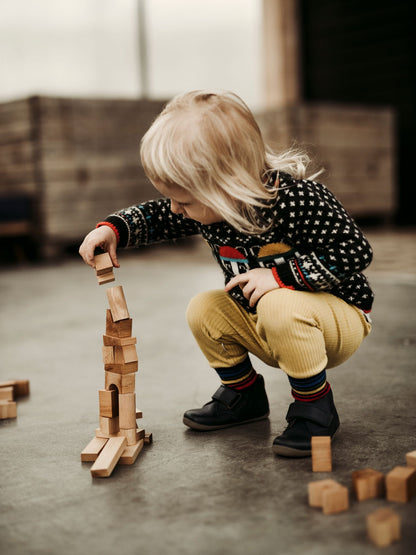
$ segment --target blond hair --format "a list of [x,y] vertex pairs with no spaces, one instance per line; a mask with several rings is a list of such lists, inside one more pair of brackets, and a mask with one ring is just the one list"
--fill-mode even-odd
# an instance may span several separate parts
[[297,178],[304,178],[309,159],[306,154],[293,150],[277,155],[264,143],[261,132],[251,111],[241,98],[230,92],[216,92],[199,90],[181,94],[171,100],[154,122],[142,139],[140,153],[144,170],[151,181],[181,187],[202,203],[217,212],[231,225],[240,231],[250,234],[262,233],[271,227],[260,220],[259,211],[276,198],[278,187],[265,187],[268,176],[273,170],[284,171]]

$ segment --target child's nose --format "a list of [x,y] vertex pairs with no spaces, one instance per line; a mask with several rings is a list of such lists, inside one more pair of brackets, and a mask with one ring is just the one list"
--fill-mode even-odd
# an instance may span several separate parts
[[176,202],[172,200],[170,202],[171,208],[171,212],[175,214],[179,214],[181,213],[181,209],[180,205]]

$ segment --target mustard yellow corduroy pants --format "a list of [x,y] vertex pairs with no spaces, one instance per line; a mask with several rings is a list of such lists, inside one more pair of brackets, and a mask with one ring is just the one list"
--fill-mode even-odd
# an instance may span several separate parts
[[372,328],[360,310],[329,293],[296,291],[280,287],[265,294],[257,303],[257,314],[251,314],[246,311],[223,290],[215,290],[201,293],[191,299],[187,312],[188,323],[202,351],[212,368],[230,367],[242,363],[250,352],[271,367],[279,367],[291,377],[304,378],[316,375],[324,369],[338,366],[349,358],[358,348]]

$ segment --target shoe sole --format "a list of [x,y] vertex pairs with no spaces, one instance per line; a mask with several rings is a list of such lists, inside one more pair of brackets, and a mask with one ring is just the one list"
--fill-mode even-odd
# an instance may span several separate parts
[[183,423],[190,428],[199,431],[212,431],[241,425],[266,419],[269,417],[269,413],[265,414],[265,415],[251,419],[229,424],[222,425],[210,426],[202,424],[197,423],[185,417],[183,419]]
[[[272,448],[274,454],[284,457],[293,458],[303,458],[310,457],[313,451],[309,450],[305,450],[297,449],[290,447],[282,445],[273,445]],[[339,426],[334,433],[331,438],[331,445],[337,431],[339,430]]]

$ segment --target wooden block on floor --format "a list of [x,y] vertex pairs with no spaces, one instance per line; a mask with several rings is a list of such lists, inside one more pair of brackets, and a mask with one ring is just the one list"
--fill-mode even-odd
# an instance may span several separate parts
[[107,438],[102,438],[94,437],[84,449],[81,453],[81,462],[91,462],[96,460],[99,454],[108,440]]
[[366,469],[357,470],[352,472],[352,481],[353,487],[357,500],[361,501],[380,497],[384,496],[385,488],[385,479],[383,473],[377,471],[370,468],[364,468]]
[[0,383],[0,388],[9,387],[13,387],[14,395],[15,398],[29,395],[30,391],[30,387],[29,380],[10,380],[5,382]]
[[323,493],[326,489],[336,487],[340,484],[332,479],[325,479],[323,480],[313,481],[308,484],[308,497],[309,505],[313,507],[317,507],[322,508],[323,502]]
[[110,371],[115,373],[124,374],[128,374],[133,373],[138,371],[138,362],[131,362],[133,363],[121,364],[115,364],[117,363],[109,364],[105,364],[104,367],[106,371]]
[[124,394],[119,394],[118,398],[119,408],[119,420],[120,428],[123,429],[136,428],[136,393],[126,393]]
[[325,515],[336,514],[348,510],[349,506],[349,495],[348,488],[339,484],[335,487],[329,488],[324,489],[322,495],[322,510]]
[[145,433],[145,437],[144,440],[146,444],[148,444],[152,443],[153,439],[152,433]]
[[124,450],[119,460],[119,464],[126,465],[130,465],[134,463],[142,449],[144,444],[144,440],[139,440],[138,442],[132,445],[127,445]]
[[138,338],[134,337],[121,337],[123,338],[106,335],[104,335],[103,338],[103,344],[106,346],[122,346],[127,345],[136,344]]
[[111,390],[99,390],[99,412],[100,416],[112,418],[117,417],[119,412],[118,401],[118,392],[115,388]]
[[114,322],[130,318],[122,286],[116,286],[106,290],[107,295],[110,306],[111,314]]
[[115,281],[115,277],[113,271],[109,271],[109,272],[99,275],[96,276],[98,284],[100,285]]
[[390,545],[394,542],[400,540],[400,527],[401,529],[400,517],[393,511],[389,508],[381,508],[376,511],[367,515],[366,520],[367,534],[370,540],[378,547],[386,547]]
[[108,273],[108,272],[113,270],[113,264],[110,256],[108,252],[105,252],[105,253],[97,255],[94,257],[95,269],[97,276],[100,275]]
[[114,386],[117,388],[119,393],[131,393],[135,392],[135,373],[121,374],[114,372],[109,371],[105,371],[105,387],[107,390]]
[[0,401],[13,401],[14,399],[14,390],[12,386],[8,386],[10,387],[4,387],[0,388]]
[[406,455],[406,462],[407,466],[414,468],[416,468],[416,449],[415,451],[409,452]]
[[312,468],[313,472],[328,472],[332,471],[331,437],[329,436],[315,436],[311,438],[312,454]]
[[136,408],[136,419],[139,419],[143,417],[143,415],[142,411]]
[[399,466],[397,466],[386,475],[386,488],[387,498],[389,501],[402,502],[402,503],[407,502],[416,494],[416,468]]
[[17,406],[16,402],[12,401],[4,400],[5,401],[0,401],[0,419],[7,419],[16,418],[17,416]]
[[107,308],[106,315],[106,335],[122,338],[125,337],[131,337],[132,333],[132,319],[130,318],[122,320],[118,322],[114,322],[111,314],[111,310]]
[[110,417],[100,416],[99,419],[100,425],[100,429],[106,434],[114,434],[118,433],[119,429],[119,418],[117,417]]
[[110,476],[114,468],[121,456],[126,446],[127,442],[126,437],[113,437],[109,439],[91,468],[91,473],[93,477],[106,477]]

